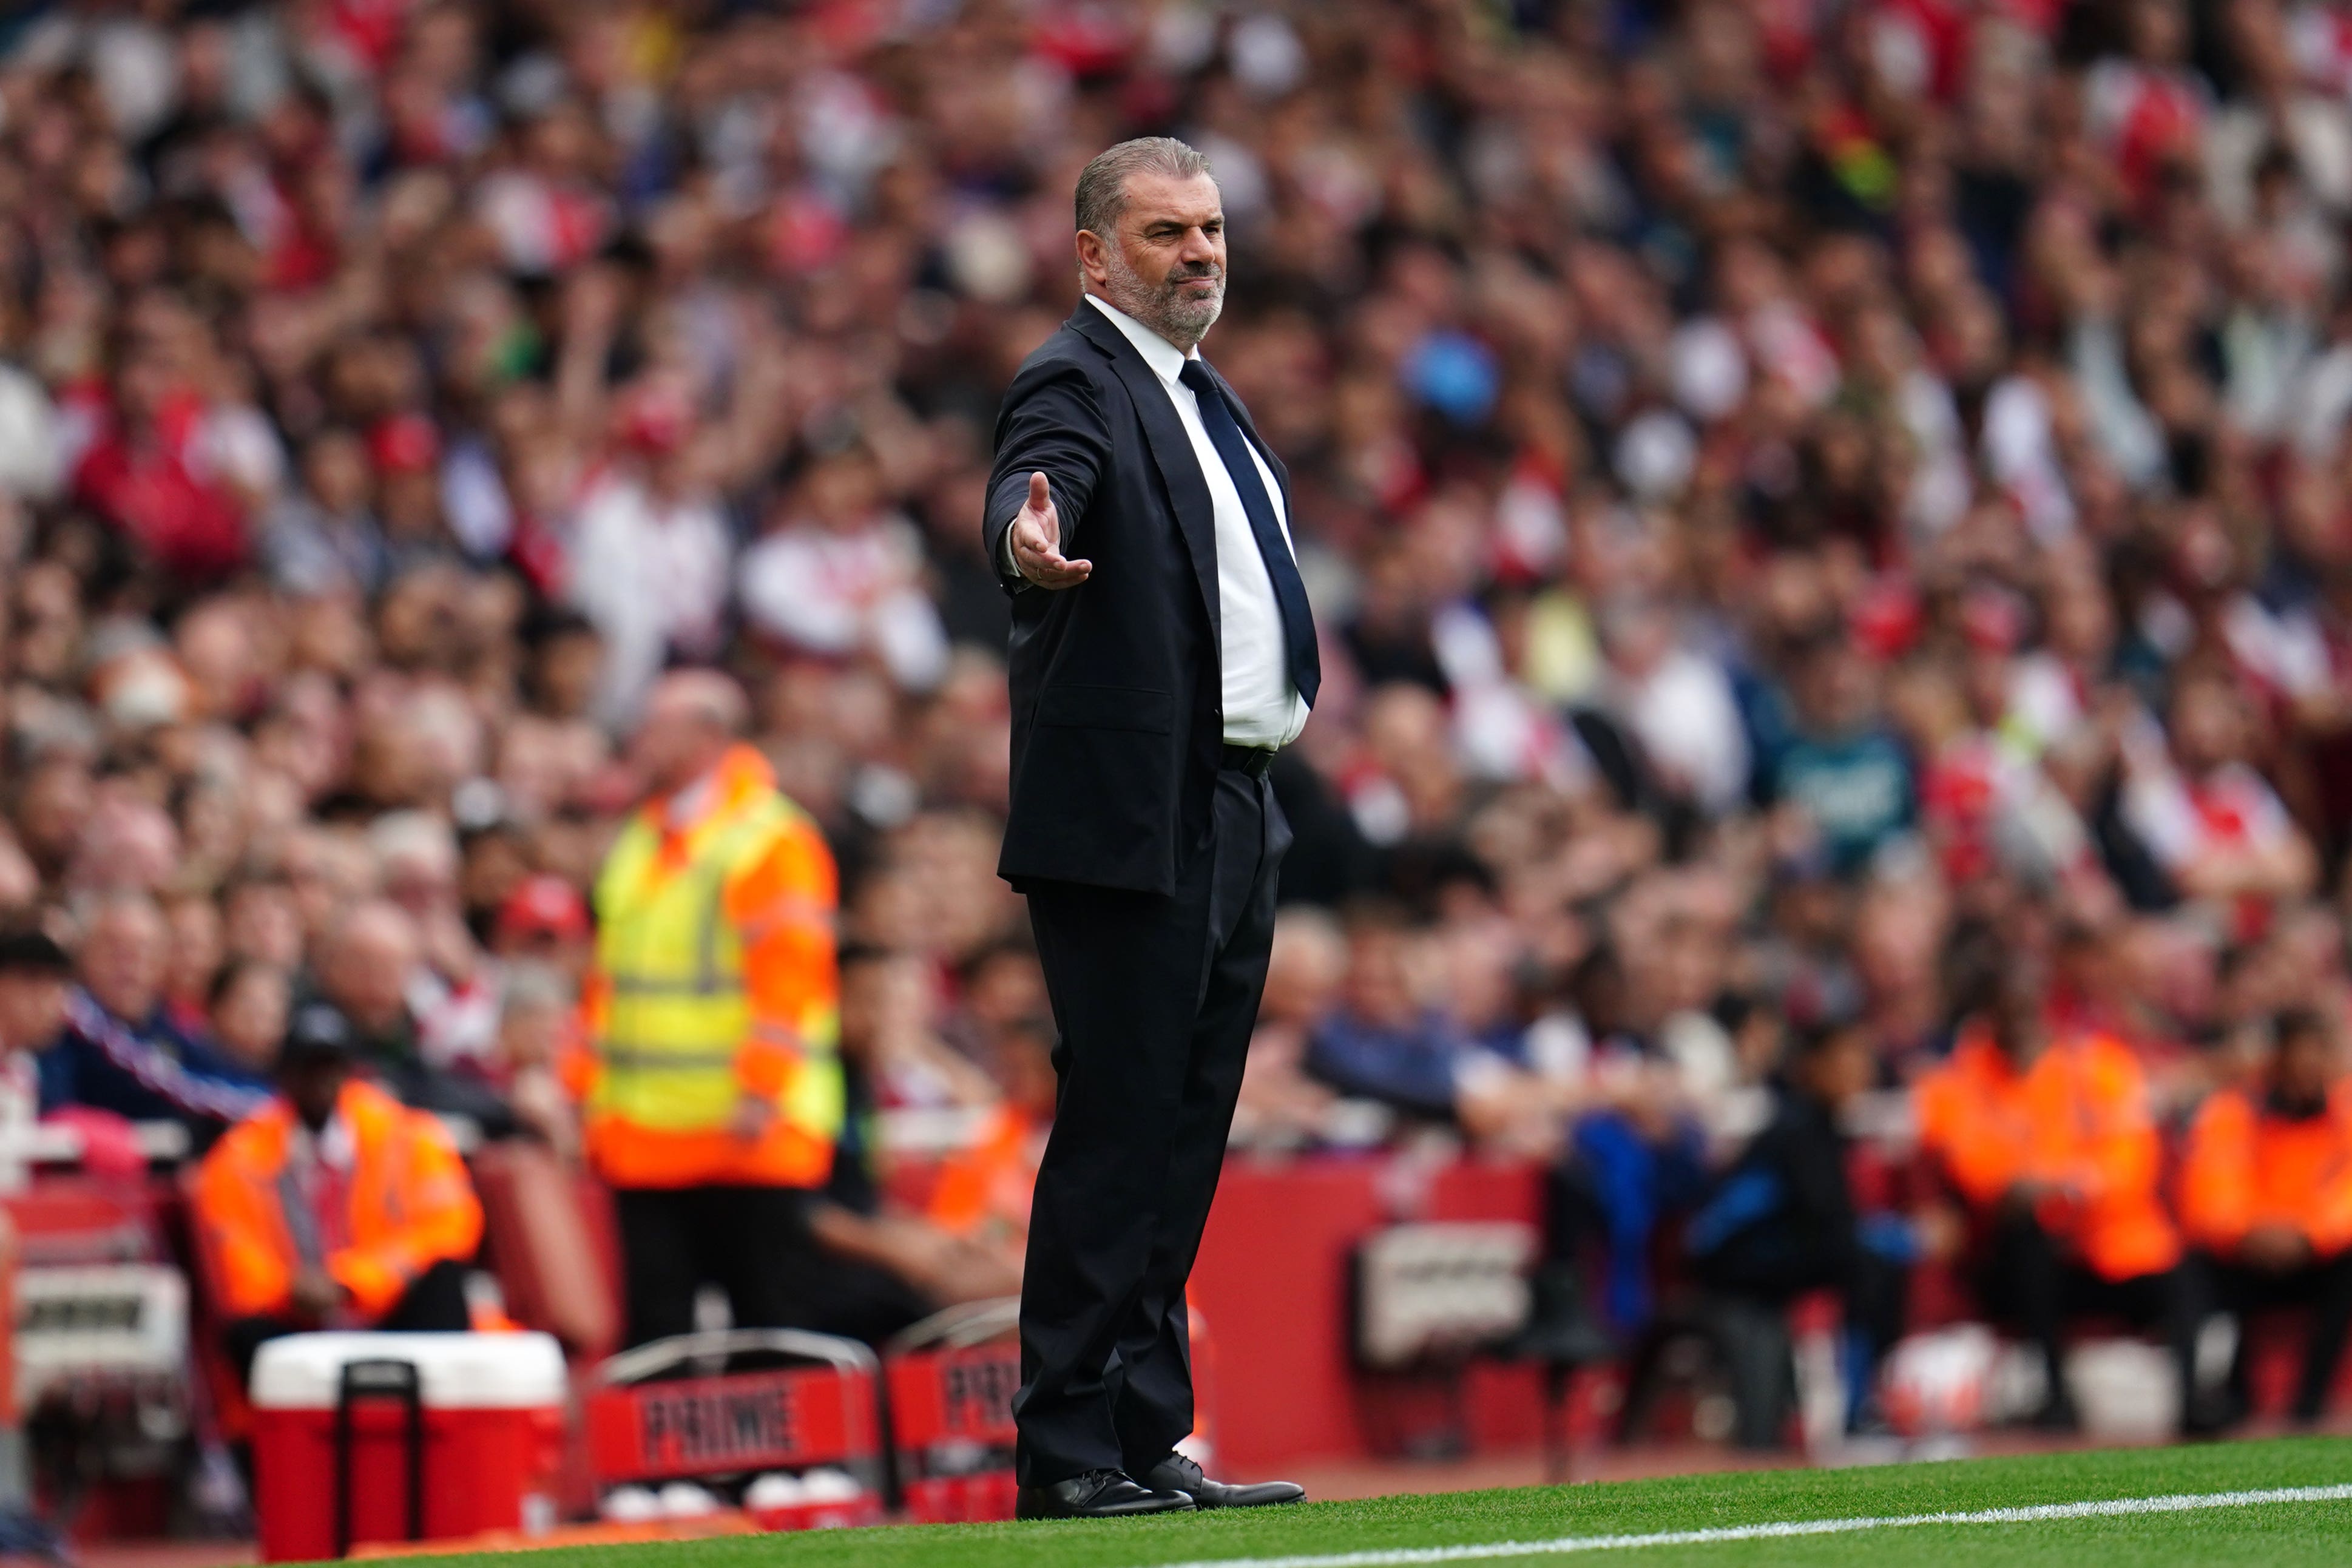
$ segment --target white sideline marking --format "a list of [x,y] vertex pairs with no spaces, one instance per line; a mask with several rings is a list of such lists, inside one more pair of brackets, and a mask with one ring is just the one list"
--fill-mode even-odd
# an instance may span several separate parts
[[2001,1524],[2248,1507],[2273,1503],[2352,1500],[2352,1484],[2187,1494],[1911,1515],[1795,1521],[1652,1533],[1560,1537],[1549,1541],[1508,1542],[1429,1548],[1378,1549],[1339,1553],[1202,1560],[1156,1568],[1412,1568],[1422,1565],[1666,1546],[1696,1545],[1934,1525]]

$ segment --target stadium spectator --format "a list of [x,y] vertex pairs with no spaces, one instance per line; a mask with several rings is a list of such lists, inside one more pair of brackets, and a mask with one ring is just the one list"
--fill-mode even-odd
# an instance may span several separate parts
[[162,1014],[184,1037],[201,1037],[208,1031],[207,1013],[212,988],[225,959],[225,937],[218,904],[207,895],[183,892],[163,901],[168,955],[163,989]]
[[[62,1029],[72,972],[71,959],[54,940],[36,931],[0,931],[0,1131],[13,1138],[30,1126],[38,1115],[38,1068],[35,1050]],[[0,1529],[25,1531],[25,1544],[16,1549],[45,1556],[61,1555],[61,1544],[32,1511],[31,1458],[15,1410],[9,1411],[5,1434],[0,1434]],[[13,1220],[0,1221],[0,1255],[13,1260],[19,1256],[20,1241]],[[143,1161],[132,1169],[143,1173]]]
[[193,1200],[195,1223],[209,1253],[226,1348],[246,1377],[262,1343],[285,1334],[323,1328],[461,1331],[473,1325],[463,1274],[481,1239],[482,1214],[472,1184],[446,1134],[431,1116],[410,1110],[359,1075],[359,1036],[331,1006],[315,1001],[297,1009],[277,1066],[277,1095],[220,1139],[199,1169]]
[[38,1052],[64,1030],[72,970],[71,959],[52,939],[37,931],[11,931],[0,935],[0,1075],[5,1075],[5,1105],[0,1108],[0,1121],[18,1128],[34,1121],[41,1111]]
[[1765,773],[1765,798],[1794,814],[1801,831],[1809,832],[1838,872],[1859,870],[1875,850],[1912,823],[1916,800],[1909,756],[1878,718],[1878,672],[1843,636],[1830,635],[1799,657],[1789,692],[1789,730],[1770,755]]
[[752,627],[795,650],[844,659],[870,653],[906,689],[929,690],[945,675],[948,649],[936,605],[921,587],[922,545],[911,521],[880,509],[883,476],[874,454],[854,447],[816,462],[801,487],[802,516],[790,517],[744,554],[740,595]]
[[498,905],[491,939],[491,952],[503,963],[535,963],[552,967],[576,984],[584,975],[593,950],[590,918],[584,898],[568,882],[557,875],[537,874],[523,878]]
[[234,879],[220,891],[226,949],[229,963],[257,963],[290,971],[301,964],[307,939],[300,912],[284,879],[257,871]]
[[[566,572],[571,600],[596,624],[604,649],[598,711],[611,724],[634,719],[654,679],[670,657],[708,658],[719,650],[734,556],[734,541],[698,470],[707,464],[694,437],[692,408],[670,389],[647,387],[620,416],[624,428],[609,466],[587,485],[578,502]],[[618,307],[599,304],[594,324],[567,336],[567,353],[594,353],[595,334],[616,324],[605,315]],[[580,275],[566,304],[590,297],[602,274],[593,269]]]
[[[1305,1063],[1313,1030],[1330,1009],[1346,975],[1349,945],[1338,921],[1322,910],[1297,904],[1278,914],[1256,1029],[1253,1036],[1234,1121],[1233,1140],[1242,1146],[1276,1148],[1349,1142],[1338,1123],[1339,1100],[1334,1090],[1307,1073]],[[1391,1119],[1382,1109],[1369,1129],[1374,1140],[1386,1131]]]
[[1732,689],[1720,666],[1678,637],[1669,609],[1636,597],[1611,606],[1600,630],[1607,667],[1601,688],[1611,711],[1635,739],[1646,764],[1667,796],[1717,817],[1743,803],[1748,791],[1750,766],[1748,736],[1738,714]]
[[256,959],[235,959],[225,964],[214,979],[208,998],[207,1021],[210,1039],[219,1051],[249,1073],[265,1074],[272,1068],[284,1035],[292,1003],[292,978],[282,969]]
[[578,1115],[562,1081],[563,1062],[577,1047],[579,991],[575,979],[560,969],[531,963],[508,963],[500,974],[499,1031],[491,1066],[496,1083],[520,1122],[564,1157],[576,1157],[580,1149]]
[[201,1147],[261,1102],[265,1080],[199,1037],[181,1032],[163,1010],[170,937],[163,912],[144,892],[120,892],[103,898],[90,916],[77,954],[78,986],[68,998],[65,1030],[40,1058],[41,1104],[44,1114],[74,1106],[108,1112],[132,1121],[179,1121]]
[[[935,1026],[937,1002],[934,974],[919,955],[911,952],[871,952],[856,966],[843,965],[841,1004],[845,1043],[855,1019],[859,1073],[871,1105],[888,1107],[982,1106],[993,1101],[997,1092],[985,1069],[955,1051]],[[992,1030],[991,1052],[1003,1049],[1006,1029]]]
[[1304,1067],[1312,1077],[1340,1093],[1377,1101],[1409,1116],[1450,1122],[1459,1105],[1458,1073],[1470,1047],[1447,1016],[1419,996],[1412,966],[1413,939],[1401,910],[1368,906],[1352,912],[1347,931],[1348,957],[1339,1006],[1322,1019],[1308,1042]]
[[958,977],[961,991],[941,1026],[942,1038],[964,1056],[983,1066],[993,1060],[997,1042],[1005,1030],[1022,1027],[1047,1010],[1042,974],[1033,945],[1024,932],[1001,936],[965,960]]
[[1726,1169],[1686,1227],[1684,1238],[1698,1277],[1716,1296],[1714,1330],[1729,1360],[1736,1412],[1733,1439],[1744,1447],[1780,1447],[1794,1388],[1785,1317],[1790,1302],[1807,1290],[1832,1289],[1841,1297],[1848,1427],[1867,1424],[1879,1362],[1904,1331],[1910,1265],[1920,1253],[1921,1238],[1906,1217],[1882,1211],[1863,1212],[1850,1186],[1848,1142],[1839,1119],[1872,1081],[1874,1067],[1868,1035],[1854,1022],[1832,1022],[1808,1028],[1792,1045],[1771,1118]]
[[370,828],[369,839],[383,896],[408,914],[418,938],[419,962],[412,968],[407,984],[408,1009],[416,1021],[420,1053],[438,1067],[479,1074],[494,1045],[498,1010],[495,979],[464,919],[458,882],[459,851],[455,835],[445,822],[421,812],[396,812],[379,816]]
[[403,1102],[417,1110],[467,1119],[482,1136],[495,1139],[512,1135],[517,1126],[511,1108],[482,1079],[427,1053],[427,1043],[410,1001],[422,959],[415,922],[401,906],[379,898],[346,906],[331,917],[315,938],[317,997],[334,1006],[352,1030],[362,1068]]
[[[1604,944],[1588,954],[1572,977],[1573,1016],[1586,1043],[1582,1074],[1591,1086],[1590,1104],[1575,1116],[1568,1142],[1551,1174],[1547,1255],[1555,1265],[1580,1272],[1596,1244],[1604,1258],[1601,1315],[1612,1330],[1633,1336],[1650,1327],[1657,1302],[1652,1255],[1658,1231],[1700,1198],[1706,1179],[1706,1138],[1679,1073],[1654,1037],[1655,1016],[1629,984],[1628,967],[1614,948]],[[1557,1311],[1574,1317],[1584,1312],[1581,1289],[1556,1290]],[[1639,1026],[1647,1013],[1653,1027]]]
[[2212,1259],[2220,1303],[2237,1316],[2240,1332],[2231,1374],[2231,1416],[2249,1407],[2247,1364],[2257,1340],[2251,1315],[2283,1303],[2306,1304],[2312,1309],[2307,1342],[2291,1409],[2298,1422],[2314,1422],[2326,1406],[2352,1324],[2352,1084],[2342,1072],[2336,1033],[2323,1017],[2298,1010],[2276,1019],[2269,1060],[2252,1085],[2222,1089],[2205,1102],[2189,1133],[2179,1184],[2183,1232]]
[[2315,872],[2309,844],[2267,782],[2244,762],[2250,741],[2245,690],[2219,670],[2191,668],[2179,671],[2171,690],[2162,752],[2153,735],[2143,738],[2144,753],[2132,757],[2124,808],[2126,822],[2184,897],[2220,903],[2233,913],[2241,938],[2255,938],[2272,900],[2294,897],[2309,887]]

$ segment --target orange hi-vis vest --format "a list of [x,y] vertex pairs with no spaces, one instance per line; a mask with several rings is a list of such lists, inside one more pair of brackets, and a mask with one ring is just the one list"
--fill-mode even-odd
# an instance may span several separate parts
[[996,1107],[972,1144],[943,1161],[927,1210],[927,1217],[944,1231],[971,1239],[1014,1246],[1026,1240],[1034,1185],[1046,1128],[1015,1106]]
[[347,1186],[348,1214],[340,1237],[324,1236],[289,1157],[299,1125],[292,1106],[279,1098],[229,1130],[203,1161],[194,1187],[194,1216],[214,1265],[217,1308],[228,1319],[285,1311],[298,1270],[322,1268],[343,1288],[361,1319],[373,1321],[391,1310],[415,1278],[438,1261],[470,1259],[482,1237],[483,1213],[462,1160],[436,1119],[407,1108],[373,1084],[354,1079],[342,1088],[336,1112],[352,1135],[355,1154]]
[[2179,1237],[2161,1202],[2162,1147],[2141,1068],[2126,1046],[2106,1034],[2077,1033],[2058,1037],[2021,1074],[1985,1030],[1966,1033],[1947,1062],[1919,1083],[1916,1094],[1922,1143],[1972,1208],[1988,1210],[2021,1180],[2068,1188],[2042,1196],[2036,1216],[2053,1236],[2071,1243],[2090,1268],[2109,1281],[2169,1270],[2182,1254]]
[[[772,770],[755,749],[737,745],[700,786],[695,810],[680,821],[671,801],[654,801],[631,818],[612,848],[595,888],[598,945],[583,1003],[587,1050],[572,1057],[566,1074],[583,1103],[586,1151],[600,1174],[617,1188],[667,1188],[722,1184],[817,1186],[827,1178],[845,1110],[837,1054],[838,997],[834,924],[838,889],[833,858],[816,825],[776,791]],[[760,1137],[743,1139],[731,1124],[745,1096],[768,1099],[777,1110]]]
[[2283,1226],[2302,1233],[2316,1256],[2330,1257],[2352,1246],[2352,1080],[2337,1083],[2320,1112],[2305,1119],[2279,1116],[2255,1095],[2238,1089],[2219,1092],[2207,1100],[2190,1128],[2180,1176],[2179,1197],[2183,1227],[2194,1242],[2223,1253],[2231,1252],[2256,1226]]

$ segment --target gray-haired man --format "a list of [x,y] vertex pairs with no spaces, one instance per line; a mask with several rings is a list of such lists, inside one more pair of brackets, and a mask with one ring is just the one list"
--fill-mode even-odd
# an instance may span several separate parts
[[1222,310],[1226,262],[1223,214],[1205,158],[1181,142],[1154,137],[1115,146],[1090,163],[1077,183],[1076,249],[1085,296],[1070,321],[1023,364],[1000,415],[983,536],[1014,597],[1009,668],[1013,716],[1011,805],[999,871],[1027,894],[1059,1034],[1060,1099],[1033,1207],[1022,1316],[1024,1385],[1016,1400],[1023,1517],[1087,1517],[1293,1501],[1304,1494],[1289,1483],[1228,1487],[1172,1451],[1194,1424],[1184,1289],[1213,1197],[1266,969],[1278,864],[1291,837],[1265,778],[1275,752],[1297,736],[1320,683],[1314,626],[1293,553],[1286,472],[1197,346]]

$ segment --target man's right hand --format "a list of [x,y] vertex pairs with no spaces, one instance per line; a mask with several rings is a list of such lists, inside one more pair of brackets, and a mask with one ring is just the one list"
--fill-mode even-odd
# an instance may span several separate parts
[[1048,478],[1043,471],[1031,473],[1028,499],[1009,527],[1009,535],[1014,567],[1025,581],[1046,589],[1066,589],[1085,582],[1092,570],[1090,561],[1066,559],[1059,551],[1060,531],[1057,512],[1050,495]]
[[2269,1224],[2252,1226],[2246,1234],[2240,1247],[2240,1260],[2244,1266],[2266,1273],[2289,1273],[2309,1263],[2312,1249],[2302,1233],[2285,1225]]
[[2002,1195],[2001,1207],[2009,1215],[2021,1217],[2033,1215],[2046,1198],[2066,1203],[2075,1202],[2079,1196],[2069,1184],[2026,1176],[2014,1182]]
[[310,1321],[322,1321],[342,1304],[343,1293],[340,1285],[324,1268],[306,1268],[297,1271],[289,1293],[297,1318]]
[[763,1138],[781,1114],[775,1100],[772,1098],[748,1092],[740,1096],[728,1125],[731,1136],[739,1142],[747,1144],[755,1143]]

